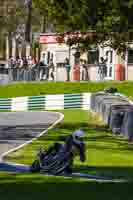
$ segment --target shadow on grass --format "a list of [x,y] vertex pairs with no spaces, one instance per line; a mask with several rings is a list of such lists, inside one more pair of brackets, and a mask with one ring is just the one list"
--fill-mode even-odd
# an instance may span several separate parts
[[76,123],[74,122],[68,123],[64,122],[66,123],[62,123],[57,126],[57,128],[61,129],[65,129],[73,131],[73,130],[78,129],[80,128],[84,130],[89,130],[87,131],[92,130],[94,132],[103,132],[101,133],[106,132],[111,132],[111,130],[107,127],[109,126],[104,125],[100,125],[90,124],[85,122],[83,123],[84,122],[79,123],[81,122]]
[[116,136],[112,135],[111,131],[106,127],[108,126],[100,125],[96,125],[85,123],[61,123],[63,124],[59,124],[55,129],[55,132],[54,136],[53,134],[49,136],[50,137],[46,136],[45,135],[44,140],[52,140],[53,137],[53,141],[58,140],[59,140],[59,136],[58,135],[72,134],[72,132],[76,129],[81,128],[88,134],[85,137],[85,141],[96,141],[96,139],[99,143],[100,141],[103,142],[113,142],[122,144],[127,141],[123,138],[117,138],[120,136]]
[[[127,140],[123,138],[118,138],[117,136],[113,136],[111,133],[111,132],[106,131],[106,126],[101,125],[97,126],[98,128],[99,129],[95,128],[96,126],[91,124],[85,123],[61,123],[63,124],[59,124],[56,128],[40,138],[39,137],[38,143],[45,143],[49,141],[54,142],[61,142],[61,136],[72,134],[72,132],[76,129],[80,127],[86,132],[86,134],[85,139],[84,137],[85,142],[91,142],[91,147],[94,148],[94,147],[101,150],[102,149],[113,149],[115,150],[120,148],[123,150],[133,150],[132,146],[128,146]],[[111,143],[113,143],[117,145],[117,147],[112,147]],[[106,143],[102,146],[97,145],[101,143]],[[97,142],[99,143],[96,143]]]
[[63,123],[62,121],[62,123],[57,125],[57,128],[63,129],[74,130],[72,129],[83,128],[88,128],[89,124],[85,122],[76,122],[78,123],[73,122],[69,123],[65,122]]
[[63,200],[74,200],[72,199],[80,200],[84,198],[89,199],[97,200],[101,199],[104,200],[108,198],[108,200],[126,200],[124,199],[132,200],[133,198],[133,184],[132,182],[126,183],[107,183],[85,182],[78,179],[70,179],[72,178],[66,179],[62,178],[48,177],[37,175],[21,175],[21,174],[14,177],[10,175],[5,178],[4,177],[0,178],[0,196],[2,200],[8,200],[6,199],[15,200],[36,200],[38,199],[59,200],[63,198]]
[[80,166],[75,166],[74,171],[78,172],[80,171],[82,173],[86,173],[92,175],[107,177],[120,178],[125,178],[131,181],[133,181],[133,167],[129,167],[127,166],[123,167],[117,166],[88,166],[78,165]]
[[[86,132],[85,143],[86,141],[87,146],[91,151],[95,151],[96,150],[105,152],[107,154],[106,150],[110,151],[111,154],[117,154],[121,152],[119,151],[126,151],[126,155],[128,152],[132,154],[133,148],[129,147],[127,143],[123,139],[119,139],[113,136],[109,133],[105,131],[100,130],[104,130],[105,126],[86,123],[79,122],[75,123],[75,122],[68,123],[64,122],[65,123],[58,124],[54,129],[50,130],[49,130],[48,134],[44,134],[44,135],[34,142],[33,142],[31,146],[26,147],[23,152],[12,154],[13,155],[7,157],[15,162],[22,163],[31,164],[32,162],[35,158],[38,150],[41,145],[45,151],[47,149],[49,145],[51,145],[56,142],[60,142],[62,141],[60,136],[65,135],[71,134],[74,130],[80,127]],[[100,127],[97,130],[96,127]]]

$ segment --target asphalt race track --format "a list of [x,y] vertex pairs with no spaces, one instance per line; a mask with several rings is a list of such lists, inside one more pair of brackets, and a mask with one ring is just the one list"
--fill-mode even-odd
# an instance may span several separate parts
[[59,113],[49,112],[10,112],[2,113],[1,111],[0,116],[0,156],[4,153],[14,148],[16,148],[28,141],[29,141],[38,136],[42,132],[44,131],[53,124],[60,118],[60,114]]

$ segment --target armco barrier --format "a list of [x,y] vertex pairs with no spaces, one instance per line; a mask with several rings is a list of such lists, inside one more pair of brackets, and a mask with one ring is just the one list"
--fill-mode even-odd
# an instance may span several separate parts
[[91,93],[83,93],[79,94],[69,94],[53,95],[49,95],[33,96],[25,97],[7,98],[0,98],[0,111],[8,112],[13,111],[29,111],[42,110],[40,111],[47,110],[58,110],[74,108],[80,108],[86,110],[90,110],[90,105]]

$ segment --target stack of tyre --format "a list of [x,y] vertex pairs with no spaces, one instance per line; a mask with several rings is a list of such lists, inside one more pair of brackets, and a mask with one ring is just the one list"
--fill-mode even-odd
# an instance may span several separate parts
[[126,138],[131,142],[133,141],[133,105],[129,102],[127,98],[116,92],[112,92],[107,90],[104,91],[95,93],[92,94],[91,99],[91,109],[92,111],[97,113],[101,116],[103,120],[108,126],[111,130],[112,130],[113,134],[117,134],[121,135]]

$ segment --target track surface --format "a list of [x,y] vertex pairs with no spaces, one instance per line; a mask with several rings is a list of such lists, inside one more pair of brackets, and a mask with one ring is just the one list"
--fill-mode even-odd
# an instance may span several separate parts
[[29,141],[41,134],[40,133],[44,131],[59,119],[60,115],[58,113],[46,112],[10,112],[8,113],[0,113],[0,156],[4,153],[23,144],[28,141]]

